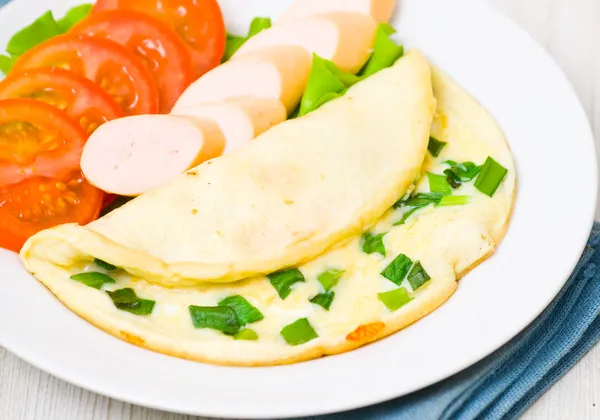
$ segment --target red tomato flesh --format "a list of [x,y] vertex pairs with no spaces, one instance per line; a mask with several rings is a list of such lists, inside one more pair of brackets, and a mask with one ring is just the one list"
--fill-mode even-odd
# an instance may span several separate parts
[[76,73],[58,68],[38,68],[19,73],[11,72],[8,78],[0,83],[0,99],[19,98],[27,98],[39,100],[63,110],[71,117],[80,123],[81,127],[90,135],[97,127],[106,122],[124,116],[123,112],[116,102],[104,91],[92,82]]
[[30,69],[48,67],[57,67],[72,71],[84,76],[94,82],[111,95],[119,105],[126,115],[151,114],[157,113],[159,109],[158,98],[158,91],[150,72],[139,59],[122,46],[110,40],[86,36],[63,35],[52,38],[29,50],[18,59],[13,68],[12,72],[20,72]]
[[161,113],[168,113],[184,90],[195,80],[191,55],[186,45],[173,29],[159,20],[141,12],[116,10],[96,13],[91,15],[73,28],[71,32],[77,34],[82,34],[109,39],[122,45],[142,60],[153,76],[159,90]]
[[187,44],[191,50],[195,70],[198,77],[220,64],[225,49],[226,37],[226,31],[222,13],[217,0],[98,0],[93,10],[96,12],[115,9],[134,10],[147,13],[163,21],[177,32]]

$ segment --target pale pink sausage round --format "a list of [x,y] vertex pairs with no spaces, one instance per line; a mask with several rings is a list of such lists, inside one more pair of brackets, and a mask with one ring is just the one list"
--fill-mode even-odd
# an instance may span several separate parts
[[394,10],[397,0],[302,0],[296,0],[280,18],[277,22],[278,24],[288,20],[323,14],[323,13],[344,11],[349,12],[354,12],[368,15],[380,23],[388,22]]
[[377,25],[373,18],[364,14],[348,12],[333,12],[325,14],[286,21],[261,32],[248,40],[233,56],[233,60],[242,58],[246,55],[260,50],[266,47],[279,45],[298,46],[303,48],[310,53],[316,54],[335,63],[341,70],[352,73],[357,73],[363,66],[370,56],[374,43]]
[[295,46],[275,46],[267,48],[263,48],[237,60],[226,62],[207,73],[191,85],[181,96],[171,112],[177,114],[182,109],[235,97],[247,96],[259,98],[268,98],[280,100],[285,106],[288,112],[292,112],[298,105],[306,86],[312,63],[312,58],[303,48]]
[[181,116],[161,115],[139,115],[113,120],[99,127],[90,137],[84,147],[81,160],[82,171],[90,183],[107,192],[125,196],[136,196],[165,184],[188,169],[196,166],[205,161],[221,155],[225,143],[223,135],[217,124],[212,121]]
[[268,98],[238,97],[216,102],[208,103],[188,108],[179,109],[178,114],[212,120],[218,124],[225,137],[226,144],[224,154],[232,152],[255,138],[275,125],[285,121],[287,115],[285,107],[278,99]]

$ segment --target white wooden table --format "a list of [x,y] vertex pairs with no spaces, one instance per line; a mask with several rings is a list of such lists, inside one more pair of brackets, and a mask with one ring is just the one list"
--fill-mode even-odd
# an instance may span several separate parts
[[[600,0],[490,0],[530,32],[556,59],[574,85],[593,125],[600,147]],[[133,406],[93,394],[54,378],[32,367],[0,348],[0,420],[183,420],[192,418]],[[582,420],[600,419],[600,346],[598,346],[536,404],[526,415],[526,419],[558,420],[567,419]]]

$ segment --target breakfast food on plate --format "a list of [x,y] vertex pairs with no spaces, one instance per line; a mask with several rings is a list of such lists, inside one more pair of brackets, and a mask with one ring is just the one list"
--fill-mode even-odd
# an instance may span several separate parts
[[202,162],[221,155],[225,145],[225,140],[221,131],[217,124],[210,120],[171,115],[139,115],[119,119],[103,125],[91,135],[84,147],[81,159],[81,168],[88,181],[104,191],[124,196],[135,196],[163,185],[178,175]]
[[[92,16],[61,36],[75,21],[60,25],[46,14],[35,24],[63,28],[42,43],[25,28],[14,43],[9,61],[15,68],[0,86],[0,98],[28,97],[0,100],[0,138],[6,138],[0,158],[0,246],[20,252],[24,266],[73,312],[112,335],[142,347],[191,360],[242,366],[285,364],[348,351],[396,332],[434,311],[454,293],[459,278],[491,255],[507,231],[515,196],[515,164],[500,128],[482,106],[416,49],[407,53],[389,37],[395,31],[388,22],[395,0],[296,0],[281,19],[254,18],[247,36],[226,35],[217,1],[99,0]],[[102,207],[116,196],[139,196],[97,219]]]

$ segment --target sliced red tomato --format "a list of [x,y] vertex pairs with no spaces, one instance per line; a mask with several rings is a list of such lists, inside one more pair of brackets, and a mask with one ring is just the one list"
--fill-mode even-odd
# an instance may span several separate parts
[[100,211],[104,194],[85,180],[80,170],[74,169],[62,177],[54,177],[34,176],[12,185],[0,187],[0,247],[18,252],[27,239],[39,231],[66,223],[73,223],[86,224],[96,219]]
[[38,68],[19,73],[11,72],[8,78],[0,83],[0,99],[19,98],[27,98],[39,100],[54,106],[64,111],[71,117],[78,121],[85,131],[90,134],[99,126],[107,121],[122,117],[124,113],[110,95],[86,78],[70,71],[57,68]]
[[98,85],[114,98],[126,115],[149,114],[157,113],[159,108],[158,99],[158,91],[150,72],[139,59],[122,46],[110,40],[81,35],[65,35],[52,38],[29,50],[18,59],[14,66],[12,71],[19,72],[34,68],[51,67],[57,67],[69,70],[84,76]]
[[161,113],[168,113],[182,93],[195,79],[190,51],[176,32],[163,22],[144,13],[121,10],[94,13],[72,28],[71,32],[109,39],[122,45],[141,59],[152,74],[159,90]]
[[79,168],[82,149],[87,139],[87,134],[81,127],[79,123],[57,108],[40,101],[29,99],[8,99],[0,101],[0,188],[9,185],[18,183],[33,176],[62,179],[75,168]]
[[154,16],[167,24],[179,34],[192,50],[192,55],[197,77],[198,77],[220,64],[225,49],[226,37],[226,31],[222,13],[217,0],[98,0],[94,8],[94,12],[116,9],[134,10],[147,13]]

